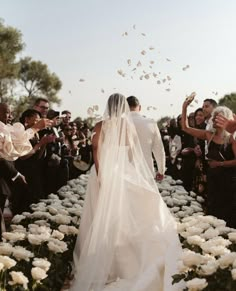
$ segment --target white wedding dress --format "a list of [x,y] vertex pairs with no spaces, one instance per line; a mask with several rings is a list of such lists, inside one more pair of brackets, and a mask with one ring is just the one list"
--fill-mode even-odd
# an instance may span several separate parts
[[[99,173],[97,177],[96,168],[92,167],[88,184],[82,218],[74,253],[75,273],[75,279],[70,290],[77,291],[162,291],[183,290],[180,286],[172,285],[172,277],[177,271],[177,261],[181,252],[181,248],[177,233],[175,221],[159,194],[156,184],[141,152],[135,129],[127,112],[127,116],[122,116],[120,124],[116,119],[103,122],[101,137],[99,165]],[[125,132],[122,139],[122,132]]]

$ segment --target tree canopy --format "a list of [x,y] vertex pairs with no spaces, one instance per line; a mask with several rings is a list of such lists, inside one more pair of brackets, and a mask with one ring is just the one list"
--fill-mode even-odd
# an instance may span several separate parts
[[226,106],[231,109],[235,114],[236,112],[236,93],[230,93],[232,94],[227,94],[219,100],[218,104],[222,106]]
[[0,100],[3,101],[7,97],[7,93],[9,88],[17,77],[19,66],[19,64],[16,59],[17,54],[23,49],[24,45],[22,41],[22,35],[20,31],[10,26],[5,26],[2,20],[0,20]]
[[58,93],[62,87],[62,83],[56,74],[50,72],[47,65],[39,61],[32,60],[31,56],[20,59],[18,58],[18,54],[23,50],[24,46],[22,39],[22,35],[20,31],[12,27],[4,25],[3,21],[0,19],[0,102],[6,102],[13,105],[15,108],[16,117],[18,117],[20,113],[29,107],[33,103],[36,98],[41,97],[48,99],[51,105],[55,103],[60,105],[60,100]]

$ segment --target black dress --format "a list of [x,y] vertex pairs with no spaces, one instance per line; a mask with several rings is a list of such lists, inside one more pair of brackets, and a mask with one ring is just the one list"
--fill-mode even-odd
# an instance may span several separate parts
[[[228,226],[232,227],[236,225],[233,217],[234,205],[233,203],[235,194],[235,183],[232,182],[235,181],[235,167],[221,167],[211,168],[209,167],[207,171],[207,183],[208,189],[207,193],[208,199],[208,213],[226,221]],[[209,160],[224,161],[231,160],[235,159],[231,144],[218,144],[213,141],[209,144],[207,157]]]

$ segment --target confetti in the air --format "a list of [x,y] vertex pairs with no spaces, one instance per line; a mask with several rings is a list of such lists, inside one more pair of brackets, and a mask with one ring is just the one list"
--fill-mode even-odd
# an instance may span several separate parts
[[123,77],[125,77],[125,74],[121,69],[116,72]]
[[130,67],[131,65],[131,59],[128,59],[127,62]]
[[166,81],[165,77],[162,81],[164,84]]
[[141,77],[138,79],[143,80],[143,76],[139,76]]
[[129,33],[125,32],[121,35],[124,36],[128,36],[128,34]]
[[170,62],[172,61],[168,58],[166,58],[166,61]]
[[104,89],[101,89],[101,92],[104,93],[105,93]]
[[149,79],[149,77],[150,79],[149,74],[147,74],[143,77],[145,77],[145,79]]
[[81,78],[79,81],[80,82],[84,82],[85,80]]
[[143,66],[142,65],[140,61],[137,63],[137,67]]
[[152,60],[151,59],[150,64],[154,64],[156,62]]
[[146,34],[145,33],[141,33],[142,36],[146,36]]
[[69,89],[69,94],[73,94],[72,93]]
[[184,71],[190,68],[190,67],[191,66],[187,65],[181,69]]
[[155,48],[151,46],[150,45],[149,50],[154,50]]
[[133,68],[132,71],[135,71],[136,69],[137,68]]
[[159,76],[155,73],[153,73],[153,77],[157,78],[155,77]]
[[145,55],[146,53],[145,49],[144,51],[143,49],[141,52],[142,55]]
[[171,79],[171,78],[172,77],[168,76],[166,77],[169,82]]
[[134,29],[136,29],[136,25],[134,23],[133,28]]
[[161,84],[161,81],[159,80],[158,79],[157,84]]
[[89,107],[87,110],[87,114],[90,116],[93,116],[94,111],[93,108]]
[[169,88],[165,89],[167,92],[172,91],[170,90],[172,89]]

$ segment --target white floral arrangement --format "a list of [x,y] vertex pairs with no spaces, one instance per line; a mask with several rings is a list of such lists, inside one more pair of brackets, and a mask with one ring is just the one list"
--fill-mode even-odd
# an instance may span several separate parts
[[81,175],[79,178],[69,181],[67,185],[62,187],[57,194],[50,194],[47,199],[42,199],[39,203],[31,205],[32,212],[25,212],[20,215],[15,215],[11,221],[10,230],[2,234],[2,242],[0,242],[0,291],[17,290],[46,290],[57,291],[61,289],[65,279],[70,273],[74,247],[79,230],[79,223],[83,205],[85,192],[88,179],[88,175]]
[[178,263],[178,269],[179,273],[173,276],[173,283],[177,283],[184,279],[185,283],[185,290],[196,291],[200,290],[211,291],[231,291],[236,290],[236,230],[226,226],[226,222],[213,216],[205,215],[202,208],[203,198],[192,191],[188,193],[181,185],[181,181],[175,181],[170,177],[167,176],[158,186],[164,200],[175,217],[178,223],[178,232],[183,249],[183,253]]
[[[60,290],[66,277],[70,274],[74,247],[79,230],[79,224],[84,204],[88,175],[82,175],[78,178],[70,181],[58,191],[58,194],[50,194],[47,199],[43,199],[39,203],[31,205],[32,213],[27,212],[14,216],[9,231],[2,234],[3,240],[0,244],[0,290],[47,290],[56,291]],[[183,248],[183,253],[178,263],[178,274],[173,274],[173,284],[185,280],[185,290],[196,291],[200,290],[211,291],[221,291],[236,290],[236,230],[226,226],[225,221],[204,214],[202,206],[204,199],[193,192],[188,192],[184,189],[180,180],[176,181],[167,175],[164,180],[158,184],[161,196],[176,219],[178,226],[178,231]]]

